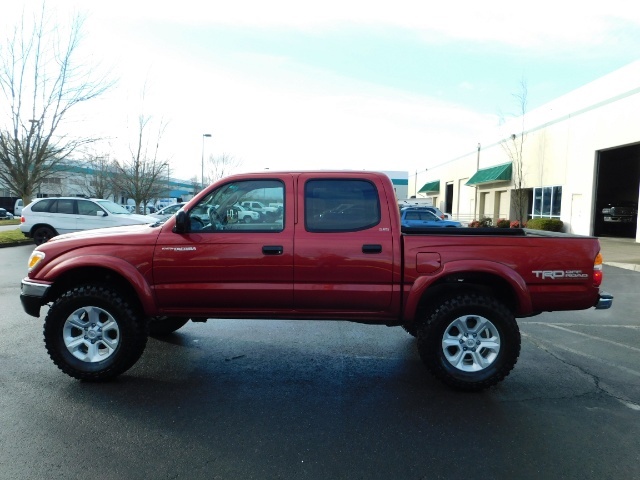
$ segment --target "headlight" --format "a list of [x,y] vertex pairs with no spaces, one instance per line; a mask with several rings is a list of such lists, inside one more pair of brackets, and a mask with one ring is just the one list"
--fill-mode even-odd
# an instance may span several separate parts
[[30,272],[35,269],[35,268],[45,257],[45,253],[40,251],[34,251],[30,256],[28,260],[28,272]]

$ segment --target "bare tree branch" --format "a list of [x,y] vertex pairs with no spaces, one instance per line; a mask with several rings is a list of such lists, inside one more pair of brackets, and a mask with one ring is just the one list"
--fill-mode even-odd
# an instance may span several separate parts
[[66,161],[82,146],[96,139],[74,137],[62,131],[62,127],[70,111],[78,105],[98,97],[114,84],[108,80],[97,76],[89,66],[77,62],[83,24],[83,19],[77,15],[72,18],[65,35],[63,26],[51,22],[44,2],[38,13],[34,15],[31,23],[25,14],[0,46],[0,90],[5,100],[0,105],[0,116],[4,117],[0,124],[0,181],[22,198],[25,204],[30,202],[34,193],[44,180],[65,169]]
[[241,166],[243,162],[229,154],[224,153],[220,156],[216,157],[210,155],[208,160],[207,179],[208,183],[212,183],[217,180],[225,177],[233,173]]
[[69,181],[79,188],[80,192],[91,198],[107,198],[115,194],[114,178],[116,173],[116,169],[113,162],[110,157],[109,153],[86,153],[84,156],[83,166],[91,170],[91,174],[73,176]]
[[146,205],[152,201],[168,194],[167,176],[169,165],[168,161],[159,158],[159,149],[161,140],[167,125],[164,121],[160,121],[154,133],[150,132],[154,125],[150,116],[138,115],[138,127],[135,144],[129,146],[130,158],[125,161],[116,161],[114,165],[116,172],[114,183],[115,190],[134,200],[137,209],[144,213]]
[[512,174],[513,190],[511,196],[512,210],[515,214],[517,220],[523,225],[527,218],[527,206],[528,196],[525,187],[525,177],[523,152],[523,148],[526,138],[526,133],[525,122],[528,105],[528,90],[526,81],[523,77],[520,82],[520,88],[519,92],[513,95],[518,107],[517,116],[521,122],[519,130],[519,133],[513,133],[506,139],[501,142],[501,147],[512,163]]

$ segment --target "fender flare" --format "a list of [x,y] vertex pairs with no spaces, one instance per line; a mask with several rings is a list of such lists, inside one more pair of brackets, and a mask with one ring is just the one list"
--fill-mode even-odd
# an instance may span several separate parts
[[116,273],[127,281],[134,290],[146,315],[154,315],[157,309],[154,294],[144,276],[134,265],[120,258],[111,255],[97,254],[83,254],[78,256],[78,250],[73,250],[62,255],[43,267],[42,271],[38,272],[37,276],[39,280],[43,280],[55,284],[55,280],[70,271],[81,268],[97,268],[110,270]]
[[417,278],[411,287],[405,307],[403,320],[406,325],[414,322],[419,303],[428,288],[441,279],[451,275],[469,273],[473,274],[478,273],[493,275],[507,282],[513,292],[517,301],[516,314],[525,315],[532,313],[532,302],[529,290],[525,281],[515,270],[501,263],[481,260],[461,260],[446,263],[435,275],[424,275]]

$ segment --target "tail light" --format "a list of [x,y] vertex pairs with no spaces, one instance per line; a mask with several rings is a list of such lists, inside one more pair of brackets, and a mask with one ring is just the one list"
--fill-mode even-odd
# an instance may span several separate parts
[[601,253],[598,253],[595,259],[594,264],[593,282],[594,286],[598,287],[601,285],[603,278],[603,272],[602,268],[603,259]]
[[25,223],[25,221],[26,221],[24,216],[21,216],[21,223]]

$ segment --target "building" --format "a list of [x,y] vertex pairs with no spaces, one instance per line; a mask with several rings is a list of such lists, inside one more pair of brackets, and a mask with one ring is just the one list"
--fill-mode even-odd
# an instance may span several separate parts
[[[500,127],[467,153],[416,175],[417,196],[431,198],[435,206],[461,220],[478,219],[482,217],[515,219],[514,182],[520,167],[527,217],[556,217],[564,222],[564,231],[584,235],[608,235],[632,237],[640,242],[637,218],[637,209],[640,192],[640,60],[582,87]],[[602,211],[610,205],[624,205],[633,212],[629,222],[610,222]],[[522,163],[508,153],[507,149],[522,139]]]
[[[57,172],[44,179],[32,197],[36,198],[58,196],[76,196],[81,197],[90,196],[95,190],[95,176],[105,172],[96,172],[93,168],[79,164],[61,165]],[[167,178],[164,182],[167,188],[162,198],[154,199],[157,207],[160,208],[176,201],[185,201],[191,199],[198,190],[200,185],[194,185],[194,182],[172,178]],[[108,199],[123,205],[133,205],[134,202],[123,193],[115,193],[110,195]],[[6,188],[0,188],[0,198],[16,198],[15,193]]]
[[385,171],[381,173],[384,173],[391,179],[396,197],[396,198],[401,199],[408,198],[409,184],[408,178],[409,178],[407,171]]

